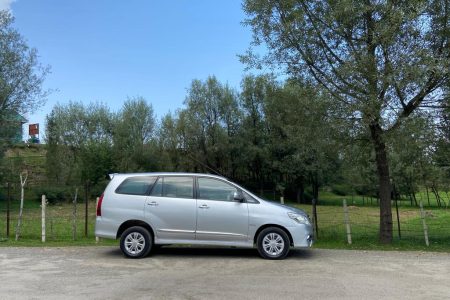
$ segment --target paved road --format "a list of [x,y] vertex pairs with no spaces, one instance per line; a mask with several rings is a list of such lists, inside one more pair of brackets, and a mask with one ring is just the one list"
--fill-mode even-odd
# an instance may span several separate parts
[[185,299],[363,299],[450,299],[450,254],[439,253],[321,250],[295,251],[284,261],[269,261],[258,258],[255,250],[225,249],[162,248],[150,257],[139,260],[125,259],[117,248],[107,247],[68,247],[64,248],[0,248],[0,299]]

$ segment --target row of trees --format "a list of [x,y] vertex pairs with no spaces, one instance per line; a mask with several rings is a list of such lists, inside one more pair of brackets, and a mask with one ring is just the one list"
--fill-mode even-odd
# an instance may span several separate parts
[[[212,76],[203,81],[194,79],[187,93],[184,107],[157,120],[150,104],[140,97],[128,99],[118,113],[111,112],[106,105],[97,103],[86,106],[77,102],[55,106],[47,118],[47,177],[56,185],[79,185],[87,183],[103,185],[106,174],[116,172],[159,171],[183,171],[217,173],[241,183],[258,193],[271,188],[301,203],[309,202],[313,198],[320,200],[319,189],[324,186],[334,186],[338,192],[377,196],[376,156],[371,146],[370,131],[347,111],[337,104],[327,91],[317,86],[290,80],[279,82],[272,75],[244,76],[239,91],[233,89]],[[438,115],[427,111],[418,111],[385,138],[391,166],[391,179],[393,196],[406,195],[413,200],[419,188],[428,187],[431,191],[448,188],[449,178],[448,157],[449,141],[448,110],[440,110]]]
[[[159,170],[218,172],[255,189],[271,186],[302,201],[306,201],[305,190],[318,199],[320,187],[325,184],[338,184],[350,186],[349,190],[376,194],[380,200],[380,241],[387,243],[392,241],[391,199],[401,193],[410,193],[412,202],[419,183],[434,191],[449,179],[450,6],[447,0],[374,1],[243,0],[243,8],[248,17],[244,23],[254,31],[254,47],[240,58],[250,68],[270,67],[288,79],[279,83],[272,76],[245,77],[238,92],[212,77],[205,81],[193,80],[183,108],[156,121],[151,105],[140,98],[128,99],[119,113],[113,113],[103,104],[94,104],[87,106],[77,103],[56,106],[48,117],[47,132],[48,153],[47,174],[54,183],[76,185],[83,183],[99,186],[106,172],[122,171]],[[11,26],[13,19],[9,13],[0,11],[0,126],[4,127],[12,115],[29,112],[40,105],[47,95],[41,85],[49,69],[38,64],[36,50],[28,47],[18,32]],[[0,133],[2,154],[10,134],[3,129]],[[266,50],[261,57],[260,44]]]

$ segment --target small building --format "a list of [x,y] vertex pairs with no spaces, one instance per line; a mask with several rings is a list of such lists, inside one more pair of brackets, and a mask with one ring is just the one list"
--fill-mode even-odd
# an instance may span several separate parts
[[23,125],[29,121],[23,117],[23,116],[15,112],[6,112],[0,119],[0,125],[1,131],[0,135],[2,140],[5,140],[12,144],[19,143],[23,141]]

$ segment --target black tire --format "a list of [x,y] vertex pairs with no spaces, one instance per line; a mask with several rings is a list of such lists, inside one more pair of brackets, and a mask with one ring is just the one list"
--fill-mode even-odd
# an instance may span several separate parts
[[[290,240],[286,232],[280,228],[274,227],[268,227],[260,232],[257,238],[257,248],[259,253],[262,258],[276,260],[285,258],[289,252],[290,248]],[[272,240],[274,244],[269,244]]]
[[[138,226],[134,226],[127,229],[122,233],[120,241],[120,248],[124,255],[129,258],[142,258],[148,255],[152,248],[153,244],[153,239],[151,234],[148,230],[143,227]],[[143,247],[139,247],[140,244]]]

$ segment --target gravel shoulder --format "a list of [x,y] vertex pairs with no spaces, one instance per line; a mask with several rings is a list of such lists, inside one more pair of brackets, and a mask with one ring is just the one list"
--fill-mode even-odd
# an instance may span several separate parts
[[294,252],[285,260],[279,261],[262,260],[254,249],[182,248],[162,248],[149,257],[138,260],[125,259],[117,247],[66,247],[61,248],[0,248],[0,299],[62,299],[117,299],[129,298],[138,299],[298,299],[378,299],[382,297],[389,299],[448,299],[450,295],[450,253],[335,250],[314,249]]

